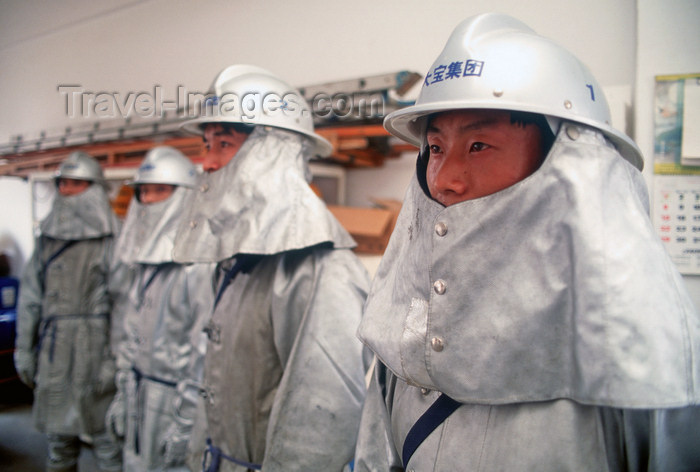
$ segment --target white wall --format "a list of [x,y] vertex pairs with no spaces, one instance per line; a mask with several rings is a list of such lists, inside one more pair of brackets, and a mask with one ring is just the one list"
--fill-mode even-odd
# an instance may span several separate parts
[[406,152],[397,158],[386,159],[383,166],[380,170],[374,169],[352,169],[347,172],[347,183],[348,193],[346,199],[347,205],[364,207],[372,206],[372,198],[382,198],[402,200],[409,182],[415,170],[416,152]]
[[[688,73],[700,73],[700,35],[697,28],[700,23],[700,3],[696,0],[638,0],[638,26],[635,105],[635,139],[645,157],[645,169],[644,174],[649,187],[653,192],[654,96],[655,76]],[[700,311],[700,276],[683,276],[696,306]]]
[[271,70],[297,86],[391,72],[406,69],[425,73],[455,25],[466,17],[486,11],[503,11],[522,19],[540,33],[557,39],[588,64],[603,86],[632,85],[634,78],[635,0],[591,0],[587,1],[538,0],[537,4],[515,0],[437,0],[430,2],[414,0],[358,0],[347,2],[269,0],[256,2],[240,0],[210,0],[195,2],[187,0],[69,0],[58,2],[35,0],[0,0],[0,144],[14,135],[37,136],[40,130],[55,130],[79,123],[65,116],[65,94],[58,93],[58,85],[80,85],[90,92],[127,92],[150,91],[158,84],[170,98],[175,98],[178,84],[190,90],[206,91],[217,73],[229,64],[250,62]]

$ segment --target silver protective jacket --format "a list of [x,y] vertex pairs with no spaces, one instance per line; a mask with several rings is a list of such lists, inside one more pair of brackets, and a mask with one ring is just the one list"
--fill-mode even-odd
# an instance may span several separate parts
[[177,187],[174,193],[165,201],[144,205],[134,199],[131,203],[122,234],[118,243],[119,258],[123,263],[132,265],[134,274],[124,311],[124,326],[125,338],[118,348],[118,393],[114,402],[124,402],[120,411],[125,411],[124,470],[137,472],[156,471],[185,471],[185,449],[192,428],[202,369],[203,353],[198,350],[203,322],[210,313],[213,296],[213,264],[180,264],[172,262],[172,248],[178,220],[192,191],[184,187]]
[[[277,129],[257,127],[230,163],[219,171],[205,177],[175,245],[175,257],[219,262],[217,287],[220,297],[206,326],[207,337],[204,380],[205,404],[195,426],[199,439],[192,467],[201,466],[203,442],[206,438],[226,456],[261,466],[266,472],[298,470],[342,471],[352,459],[361,409],[365,393],[363,348],[355,335],[369,283],[367,272],[350,249],[355,243],[308,186],[309,141],[300,135]],[[222,458],[221,472],[247,470]],[[231,278],[225,274],[238,263],[244,263],[243,269]]]
[[[185,448],[192,428],[202,371],[203,353],[197,350],[205,316],[209,314],[212,297],[212,267],[208,264],[160,264],[156,265],[142,265],[138,271],[130,295],[131,307],[127,312],[125,320],[126,339],[119,350],[119,401],[123,401],[126,415],[124,446],[124,471],[185,471]],[[168,451],[172,447],[179,447],[181,451]]]
[[[697,438],[691,425],[700,399],[700,321],[678,273],[654,231],[648,217],[648,198],[641,174],[618,154],[597,130],[565,122],[544,164],[533,175],[498,193],[445,208],[427,196],[416,177],[410,185],[393,236],[373,282],[359,335],[388,369],[379,368],[367,402],[357,455],[357,470],[385,470],[400,463],[400,452],[409,429],[441,392],[464,404],[419,447],[408,466],[419,470],[605,470],[607,464],[636,463],[612,446],[629,439],[629,452],[644,442],[642,430],[654,424],[654,458],[664,461],[679,453],[683,461],[693,449],[683,447]],[[620,419],[626,409],[648,410],[647,421]],[[673,422],[673,433],[663,432],[667,421]],[[675,436],[688,439],[670,444]]]
[[104,414],[114,394],[114,360],[110,348],[111,307],[112,300],[107,289],[114,238],[118,235],[119,223],[112,211],[106,193],[100,185],[93,184],[81,194],[67,197],[57,195],[50,214],[41,224],[41,235],[37,238],[34,251],[22,274],[18,311],[15,363],[18,371],[28,372],[34,379],[34,418],[37,429],[44,432],[71,435],[96,433],[104,430]]
[[[265,471],[315,470],[341,471],[352,459],[365,389],[362,345],[355,336],[368,286],[367,274],[354,254],[346,249],[319,248],[264,257],[247,273],[239,273],[225,290],[206,328],[208,335],[205,363],[204,385],[208,434],[213,444],[227,455],[249,463],[261,464]],[[223,461],[221,471],[245,471],[229,462]]]

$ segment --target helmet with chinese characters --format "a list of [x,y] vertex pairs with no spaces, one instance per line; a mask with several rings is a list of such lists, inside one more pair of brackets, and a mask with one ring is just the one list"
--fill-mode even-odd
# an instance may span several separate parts
[[457,109],[495,109],[527,112],[580,123],[599,129],[616,147],[622,156],[641,171],[643,160],[640,150],[628,136],[612,127],[609,106],[600,85],[584,64],[568,51],[551,40],[539,35],[523,23],[507,15],[489,13],[470,18],[460,23],[449,38],[443,50],[426,74],[420,94],[414,105],[391,113],[385,118],[384,125],[389,132],[419,147],[424,137],[426,120],[429,115],[439,112]]

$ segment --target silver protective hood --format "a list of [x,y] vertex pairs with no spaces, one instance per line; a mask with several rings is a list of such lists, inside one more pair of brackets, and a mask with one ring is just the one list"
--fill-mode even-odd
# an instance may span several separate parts
[[240,253],[268,255],[329,242],[336,248],[349,248],[355,245],[353,239],[328,210],[325,204],[314,193],[308,183],[309,174],[308,163],[313,143],[300,134],[276,128],[256,126],[232,160],[220,170],[202,175],[195,195],[178,229],[174,250],[174,260],[178,262],[218,262]]
[[61,240],[77,240],[97,238],[119,233],[120,223],[112,208],[107,194],[104,187],[98,183],[93,183],[85,190],[77,195],[63,196],[57,192],[51,210],[47,216],[40,224],[40,230],[42,235]]
[[115,256],[125,263],[159,264],[173,261],[172,253],[176,231],[186,202],[192,198],[193,194],[192,190],[182,186],[177,186],[171,196],[163,201],[144,205],[135,198],[132,199],[126,219],[115,250]]
[[648,195],[641,173],[621,157],[598,130],[565,122],[545,162],[532,176],[498,193],[445,208],[426,195],[415,177],[410,185],[389,246],[374,279],[358,335],[396,375],[411,384],[439,390],[464,403],[501,404],[568,398],[589,405],[654,408],[679,406],[700,402],[700,322],[681,278],[648,219]]

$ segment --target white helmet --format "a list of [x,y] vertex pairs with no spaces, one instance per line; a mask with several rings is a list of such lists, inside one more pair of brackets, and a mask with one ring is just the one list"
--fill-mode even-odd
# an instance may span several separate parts
[[65,178],[70,179],[83,180],[103,183],[104,177],[100,164],[90,155],[82,151],[75,151],[68,156],[60,165],[54,175],[55,179]]
[[419,96],[414,105],[391,113],[385,118],[384,125],[389,132],[420,147],[424,136],[425,117],[433,113],[455,109],[498,109],[528,112],[582,123],[601,130],[615,145],[622,156],[640,170],[643,166],[643,158],[636,144],[624,134],[612,128],[608,104],[599,84],[583,63],[565,49],[552,41],[537,34],[525,24],[509,16],[500,14],[485,14],[467,19],[458,25],[426,76]]
[[250,125],[272,126],[298,132],[311,138],[315,144],[315,154],[325,157],[331,153],[332,147],[328,141],[314,132],[312,113],[307,103],[299,92],[267,70],[251,65],[234,65],[226,68],[218,75],[212,87],[213,97],[209,97],[203,109],[204,115],[184,123],[183,127],[188,131],[198,134],[202,133],[202,125],[208,123],[240,123]]
[[195,186],[197,173],[194,164],[183,154],[178,150],[169,146],[160,146],[152,149],[147,153],[143,161],[137,171],[134,179],[130,185],[135,185],[151,183],[190,187],[191,188]]

